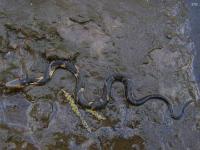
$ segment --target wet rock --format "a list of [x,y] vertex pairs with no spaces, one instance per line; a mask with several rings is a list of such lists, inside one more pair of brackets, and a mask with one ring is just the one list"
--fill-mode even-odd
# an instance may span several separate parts
[[42,86],[38,87],[33,87],[35,88],[31,87],[27,87],[27,92],[26,94],[27,98],[31,101],[35,101],[37,99],[41,98],[50,99],[54,97],[54,93],[50,90],[52,89],[42,87]]
[[134,129],[135,128],[139,128],[141,123],[140,122],[139,120],[133,120],[129,126],[129,127]]
[[[4,8],[8,18],[0,19],[1,24],[6,26],[0,28],[0,35],[4,38],[2,46],[8,41],[11,46],[0,55],[1,84],[5,82],[19,76],[21,61],[23,56],[30,72],[39,78],[49,60],[62,59],[73,59],[76,48],[80,53],[76,65],[87,74],[85,78],[88,89],[85,93],[89,101],[94,100],[96,95],[100,95],[105,77],[114,72],[129,74],[134,82],[134,97],[139,98],[151,94],[161,94],[169,98],[169,102],[178,106],[190,99],[197,99],[198,94],[191,68],[192,64],[191,47],[187,45],[191,43],[187,36],[188,24],[185,7],[183,1],[162,1],[158,2],[152,1],[93,1],[92,3],[78,0],[72,1],[56,0],[58,1],[42,1],[32,2],[24,1],[19,5],[18,1],[3,1],[0,7]],[[195,149],[199,147],[199,122],[199,118],[194,109],[199,110],[199,106],[193,104],[181,120],[175,121],[168,117],[168,112],[165,105],[161,104],[157,101],[148,103],[139,107],[133,106],[126,102],[122,88],[117,84],[111,89],[115,94],[115,100],[109,101],[108,107],[100,112],[106,116],[107,120],[99,122],[85,112],[84,108],[79,109],[88,123],[93,129],[92,137],[82,125],[80,120],[73,112],[68,104],[57,98],[58,92],[62,87],[72,93],[75,86],[74,78],[67,71],[59,70],[51,80],[43,86],[27,86],[24,91],[17,94],[26,94],[26,100],[16,100],[15,93],[1,93],[2,97],[6,94],[8,102],[3,98],[0,104],[0,120],[4,121],[0,127],[0,148],[31,149],[34,141],[38,141],[38,149],[137,149],[189,149]],[[56,113],[54,114],[52,100],[56,103]],[[33,139],[28,141],[23,135],[24,133]],[[18,102],[25,104],[27,100],[29,105],[18,106]],[[9,33],[8,39],[4,39],[5,32]],[[7,24],[8,19],[14,21]],[[7,104],[5,108],[3,103]],[[21,49],[16,46],[20,45]]]
[[101,140],[112,139],[115,135],[114,130],[110,127],[103,127],[99,128],[96,132],[97,135],[103,139]]
[[0,18],[7,18],[8,16],[8,14],[3,11],[1,11],[0,14]]
[[41,39],[45,38],[45,36],[37,31],[32,29],[32,28],[25,26],[19,26],[15,24],[10,23],[6,23],[5,26],[8,30],[13,31],[17,34],[20,33],[24,36],[24,37],[33,39],[37,40],[41,40]]
[[88,17],[84,16],[83,16],[79,14],[80,15],[73,16],[69,18],[70,20],[76,23],[81,24],[82,24],[82,25],[87,23],[91,21],[92,21],[92,19]]
[[8,48],[15,50],[19,47],[18,46],[15,42],[10,42],[8,46]]
[[68,147],[69,140],[69,136],[64,135],[66,134],[58,133],[54,133],[53,137],[55,141],[58,141],[54,144],[50,144],[47,146],[49,149],[53,149],[57,148],[62,149],[63,147],[63,149]]
[[19,95],[16,95],[11,97],[5,98],[1,102],[1,115],[2,121],[4,124],[8,124],[7,123],[15,126],[15,125],[20,127],[27,127],[27,118],[26,114],[27,110],[30,105],[30,103],[23,97]]
[[113,149],[125,149],[129,150],[127,149],[138,150],[144,150],[145,148],[145,142],[143,138],[137,135],[134,136],[128,139],[116,139],[112,140],[112,145]]
[[37,40],[40,40],[45,38],[45,35],[44,35],[38,31],[32,29],[32,28],[25,26],[21,26],[20,29],[21,32],[25,37],[30,38]]
[[7,50],[8,45],[8,41],[2,36],[0,36],[0,51],[1,53],[5,53],[8,52],[8,48]]
[[34,144],[27,142],[23,137],[23,136],[18,135],[20,134],[13,133],[9,133],[9,136],[3,141],[1,141],[1,148],[4,149],[12,150],[13,149],[23,149],[21,150],[29,149],[33,149],[33,150],[37,149],[36,145],[35,147]]
[[83,150],[92,149],[90,148],[95,147],[95,140],[93,139],[88,139],[83,136],[78,135],[78,136],[76,135],[74,136],[72,136],[70,141],[69,139],[69,148],[71,149],[75,149],[80,150],[78,149],[82,150],[83,148]]
[[196,125],[196,129],[199,130],[200,130],[200,114],[198,114],[200,113],[196,114],[196,121],[197,119]]
[[48,60],[52,61],[53,60],[65,59],[66,60],[76,61],[76,59],[79,55],[80,54],[79,52],[73,53],[69,51],[65,50],[57,49],[47,49],[45,52],[45,56]]
[[45,36],[48,41],[50,41],[55,44],[54,42],[58,41],[56,42],[62,41],[62,38],[59,33],[56,27],[51,25],[46,22],[40,21],[37,22],[37,27],[43,32],[45,33]]
[[1,97],[0,110],[0,131],[1,137],[0,141],[1,149],[19,149],[30,148],[35,149],[36,147],[24,136],[23,135],[29,132],[30,132],[28,125],[28,119],[27,112],[28,108],[31,104],[27,101],[22,96],[18,95],[13,95],[15,96],[7,97]]
[[58,29],[58,31],[63,38],[64,40],[69,41],[73,43],[79,47],[88,48],[90,49],[89,54],[91,56],[96,58],[103,57],[103,54],[102,54],[105,50],[106,45],[107,47],[107,42],[109,42],[109,37],[94,23],[90,23],[85,26],[78,25],[74,25],[70,27],[64,26],[60,26]]
[[[57,107],[50,102],[43,100],[39,100],[41,101],[36,102],[33,104],[29,113],[30,117],[29,119],[29,123],[32,129],[34,130],[38,129],[37,130],[45,129],[43,128],[48,128],[48,126],[50,122],[53,118],[56,112],[56,108],[54,107]],[[31,117],[33,119],[30,123],[30,121]]]
[[8,23],[4,24],[4,26],[9,30],[17,32],[20,32],[20,30],[17,26],[16,24]]

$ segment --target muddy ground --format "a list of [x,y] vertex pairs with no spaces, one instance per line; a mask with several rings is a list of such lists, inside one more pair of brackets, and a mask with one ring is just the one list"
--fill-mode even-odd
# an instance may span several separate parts
[[[184,2],[179,0],[117,0],[113,1],[101,0],[72,0],[0,0],[0,86],[0,149],[27,149],[55,150],[77,149],[130,150],[198,150],[200,142],[200,108],[197,86],[192,73],[193,57],[192,53],[193,43],[189,37],[190,23],[188,17],[188,10]],[[103,121],[99,121],[79,106],[80,111],[92,132],[88,132],[80,120],[72,110],[70,106],[58,92],[63,89],[72,94],[75,86],[75,80],[72,75],[64,70],[57,70],[52,80],[43,86],[28,86],[22,91],[12,91],[5,88],[5,83],[15,78],[22,77],[27,73],[31,76],[37,77],[41,76],[49,62],[56,59],[71,58],[77,52],[81,53],[75,63],[85,73],[87,84],[86,94],[89,100],[93,100],[97,96],[101,94],[104,80],[108,75],[114,72],[121,72],[130,76],[134,82],[134,92],[138,98],[150,94],[158,93],[169,98],[177,113],[186,101],[193,99],[197,101],[188,108],[184,117],[178,121],[171,119],[164,103],[156,101],[150,102],[138,107],[130,105],[125,99],[123,85],[116,83],[113,89],[114,100],[110,101],[107,108],[98,112],[107,118]]]

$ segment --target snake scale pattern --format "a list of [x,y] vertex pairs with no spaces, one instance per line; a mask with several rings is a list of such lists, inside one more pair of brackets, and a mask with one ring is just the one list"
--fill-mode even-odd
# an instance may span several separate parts
[[153,100],[158,100],[164,102],[166,105],[170,114],[171,118],[178,120],[184,115],[184,112],[188,105],[195,101],[190,100],[186,102],[183,106],[179,114],[178,115],[174,114],[173,108],[171,103],[170,103],[168,99],[163,96],[158,94],[154,94],[150,95],[137,99],[136,99],[134,94],[133,91],[133,81],[125,75],[118,73],[111,74],[111,75],[106,78],[104,82],[103,91],[101,97],[98,99],[92,102],[88,102],[88,101],[84,94],[85,86],[84,78],[82,74],[78,68],[75,64],[68,60],[57,60],[51,62],[46,69],[43,76],[38,78],[29,78],[27,74],[25,78],[16,79],[8,82],[6,84],[7,89],[8,88],[14,88],[20,89],[26,87],[24,86],[33,85],[43,85],[49,81],[52,77],[55,71],[60,68],[68,71],[73,74],[76,80],[76,85],[74,94],[75,96],[76,102],[84,108],[88,108],[90,109],[97,110],[105,108],[112,96],[111,92],[113,83],[117,82],[121,82],[124,85],[125,95],[126,98],[129,103],[135,106],[139,106],[142,105],[148,101]]

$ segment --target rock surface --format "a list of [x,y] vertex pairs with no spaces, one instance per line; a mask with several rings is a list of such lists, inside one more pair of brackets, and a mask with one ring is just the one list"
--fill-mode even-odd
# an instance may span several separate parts
[[[0,83],[1,87],[0,98],[0,149],[39,149],[43,150],[86,149],[130,149],[143,150],[168,149],[173,150],[182,149],[199,150],[200,140],[200,116],[200,106],[198,100],[198,90],[192,74],[192,65],[193,59],[191,43],[189,35],[189,21],[187,17],[188,12],[184,2],[176,0],[161,1],[151,0],[131,0],[125,1],[121,0],[109,1],[105,0],[97,1],[76,0],[72,1],[60,0],[27,0],[1,0],[0,5]],[[130,75],[134,81],[134,91],[138,98],[150,94],[158,93],[168,97],[178,112],[182,104],[191,99],[196,99],[197,103],[191,105],[187,110],[185,115],[181,120],[175,121],[171,119],[165,105],[156,101],[137,107],[129,105],[124,97],[122,84],[115,84],[113,90],[114,100],[110,101],[107,107],[100,112],[108,119],[104,121],[98,121],[79,106],[81,114],[92,129],[91,133],[87,132],[80,120],[74,113],[68,103],[63,101],[63,97],[58,94],[62,88],[72,94],[75,86],[75,80],[71,74],[62,70],[57,71],[50,82],[42,86],[28,86],[22,91],[11,92],[4,88],[4,84],[12,79],[23,76],[27,72],[32,76],[38,77],[42,74],[50,60],[73,58],[77,52],[81,55],[76,58],[76,65],[86,74],[87,86],[86,95],[92,100],[101,93],[103,82],[106,76],[114,72],[120,72]]]

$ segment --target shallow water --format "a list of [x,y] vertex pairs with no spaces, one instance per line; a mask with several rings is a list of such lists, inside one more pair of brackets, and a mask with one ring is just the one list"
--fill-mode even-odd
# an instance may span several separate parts
[[188,15],[190,20],[191,28],[191,35],[190,35],[193,42],[194,42],[194,47],[193,45],[194,51],[194,56],[195,54],[193,68],[194,69],[194,73],[196,80],[197,83],[200,88],[200,59],[199,60],[200,56],[200,45],[199,41],[200,37],[200,25],[199,27],[200,22],[199,17],[200,19],[200,3],[197,1],[187,1],[187,4],[189,9],[189,13]]
[[[72,95],[75,85],[75,80],[72,75],[64,70],[57,70],[51,81],[43,86],[28,86],[22,91],[12,91],[4,87],[6,82],[22,76],[26,73],[34,77],[40,77],[49,62],[55,59],[72,58],[77,51],[81,54],[77,59],[76,64],[85,75],[87,88],[85,93],[89,101],[94,100],[101,94],[104,79],[113,72],[125,73],[134,80],[134,93],[138,98],[150,94],[158,93],[169,98],[177,114],[183,104],[190,99],[197,99],[198,95],[196,82],[193,78],[192,66],[193,60],[193,49],[190,37],[190,26],[188,9],[184,2],[176,0],[167,1],[147,0],[86,1],[82,0],[67,1],[63,0],[9,0],[0,0],[0,74],[0,149],[61,149],[99,149],[112,150],[129,149],[144,150],[167,149],[174,150],[185,149],[198,150],[200,143],[200,120],[200,106],[198,102],[190,106],[181,120],[176,121],[170,118],[165,105],[158,101],[150,102],[139,107],[132,106],[125,100],[123,86],[119,83],[114,84],[113,89],[114,100],[110,101],[107,107],[99,112],[107,119],[103,121],[98,120],[79,106],[80,113],[93,131],[89,133],[59,91],[63,88]],[[194,71],[198,70],[196,65]]]

